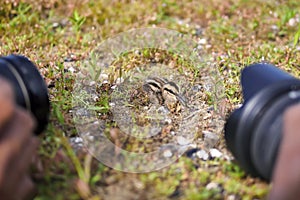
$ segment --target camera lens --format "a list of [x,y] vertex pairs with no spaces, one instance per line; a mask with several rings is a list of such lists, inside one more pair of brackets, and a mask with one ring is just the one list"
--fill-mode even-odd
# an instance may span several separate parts
[[23,56],[17,55],[11,55],[4,57],[0,57],[0,76],[3,77],[11,83],[14,89],[16,99],[16,103],[20,106],[28,110],[32,113],[36,120],[37,126],[35,130],[35,134],[40,134],[44,130],[48,123],[49,114],[49,110],[50,105],[48,96],[47,87],[43,79],[38,70],[33,63]]
[[286,108],[300,101],[300,80],[299,80],[269,64],[263,63],[258,63],[245,68],[242,72],[242,87],[244,99],[244,103],[242,107],[234,111],[228,119],[225,126],[225,139],[228,147],[235,157],[237,161],[243,169],[252,175],[257,176],[269,181],[271,179],[274,165],[276,161],[278,151],[282,135],[282,115]]

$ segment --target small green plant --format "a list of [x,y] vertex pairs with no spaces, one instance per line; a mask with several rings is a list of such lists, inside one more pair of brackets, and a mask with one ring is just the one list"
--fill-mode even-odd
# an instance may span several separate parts
[[225,163],[227,162],[223,163],[223,171],[228,174],[229,174],[233,177],[237,178],[241,178],[245,177],[245,172],[237,165],[233,163]]
[[13,27],[14,27],[23,23],[28,23],[28,21],[32,21],[31,20],[34,15],[34,13],[31,13],[32,6],[24,3],[20,3],[15,11],[13,11],[11,12],[15,13],[16,16],[10,21],[10,25]]
[[80,36],[80,31],[82,26],[85,22],[86,21],[86,17],[79,15],[79,14],[76,9],[73,13],[73,15],[74,16],[70,17],[70,20],[72,24],[73,29],[75,30],[76,34],[77,41],[79,40]]
[[300,24],[298,28],[298,29],[294,37],[294,44],[293,42],[294,48],[295,48],[299,41],[300,37]]
[[284,26],[285,24],[289,22],[289,20],[293,18],[296,14],[296,10],[292,9],[288,7],[283,7],[283,8],[280,21],[280,27]]
[[76,32],[80,31],[80,30],[82,26],[86,20],[87,19],[83,16],[80,16],[78,12],[75,10],[72,17],[70,19],[72,23],[72,25]]

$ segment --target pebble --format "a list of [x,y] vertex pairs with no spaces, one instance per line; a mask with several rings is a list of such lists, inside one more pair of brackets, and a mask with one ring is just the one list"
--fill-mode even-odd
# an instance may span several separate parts
[[112,107],[114,107],[116,104],[112,102],[109,102],[109,106]]
[[100,74],[99,79],[102,80],[106,80],[107,81],[109,77],[107,74]]
[[210,190],[219,188],[219,184],[218,184],[214,182],[211,182],[207,184],[206,187],[207,190]]
[[292,18],[288,21],[288,25],[292,27],[296,26],[297,22],[298,21],[294,18]]
[[133,183],[135,187],[136,188],[140,190],[144,190],[145,188],[145,184],[142,182],[138,180],[135,180]]
[[171,150],[167,149],[168,150],[164,150],[163,155],[165,158],[169,158],[172,157],[173,154]]
[[279,29],[280,28],[276,25],[272,25],[271,28],[273,31],[278,31]]
[[209,44],[204,47],[207,49],[213,48],[212,47],[212,45]]
[[201,45],[207,44],[207,40],[204,38],[200,39],[198,42],[198,44],[203,44]]
[[168,118],[167,118],[164,120],[166,124],[171,124],[172,123],[172,119]]
[[196,152],[197,157],[205,161],[209,159],[209,154],[204,150],[200,150]]
[[109,80],[104,80],[102,83],[102,85],[110,83],[107,81]]
[[219,140],[219,136],[216,134],[209,131],[205,131],[205,130],[201,132],[204,134],[204,141],[207,147],[211,148],[212,147],[216,145],[216,144]]
[[97,121],[94,121],[93,123],[94,125],[98,125],[99,123],[98,119]]
[[87,135],[89,136],[86,136],[86,139],[89,141],[94,141],[95,140],[95,136],[91,135]]
[[55,21],[52,25],[53,28],[58,28],[60,25],[60,23],[56,22]]
[[80,137],[71,137],[70,140],[71,142],[78,143],[82,143],[83,141],[84,140]]
[[210,149],[209,151],[212,158],[219,158],[223,155],[218,149],[214,148]]
[[120,84],[124,82],[124,79],[119,77],[119,78],[116,79],[116,84]]
[[182,136],[178,136],[177,139],[178,144],[184,146],[182,145],[187,145],[191,143],[191,140],[188,139]]
[[80,137],[73,137],[69,138],[70,145],[74,148],[72,149],[76,149],[75,150],[82,148],[80,147],[83,147],[83,139]]
[[237,199],[235,195],[229,195],[227,198],[227,200],[236,200]]
[[197,44],[197,50],[202,50],[203,49],[203,45],[199,44],[198,46]]
[[73,73],[77,70],[73,67],[71,67],[67,69],[72,73]]
[[157,110],[158,113],[168,114],[169,112],[169,111],[166,107],[162,106],[160,106]]

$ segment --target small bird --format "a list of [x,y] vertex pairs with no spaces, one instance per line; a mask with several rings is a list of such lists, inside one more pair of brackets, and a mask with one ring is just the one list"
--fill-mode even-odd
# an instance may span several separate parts
[[152,77],[154,78],[148,78],[143,85],[143,90],[147,92],[149,96],[151,102],[155,104],[163,104],[164,102],[164,100],[162,96],[162,91],[163,85],[167,83],[167,81],[168,80],[157,77]]
[[157,103],[162,105],[164,104],[169,110],[169,111],[178,113],[181,109],[181,104],[185,106],[186,106],[186,102],[182,96],[180,95],[179,88],[175,83],[163,78],[153,77],[155,78],[148,78],[143,86],[143,89],[150,94],[150,101]]
[[181,109],[181,104],[185,105],[185,103],[183,99],[179,93],[179,87],[173,82],[168,82],[162,86],[162,98],[163,96],[165,106],[172,112],[178,113]]

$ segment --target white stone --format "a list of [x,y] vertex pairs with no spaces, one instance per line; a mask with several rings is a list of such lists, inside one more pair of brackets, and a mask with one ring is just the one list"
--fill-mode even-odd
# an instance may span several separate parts
[[55,22],[51,25],[55,28],[56,28],[60,26],[61,25],[57,22]]
[[76,144],[84,142],[82,141],[84,140],[80,137],[72,137],[74,138],[70,138],[70,142],[76,143]]
[[118,79],[117,77],[116,84],[120,84],[124,82],[124,79],[119,77]]
[[172,123],[172,119],[168,118],[167,117],[164,121],[166,122],[164,123],[171,124]]
[[143,109],[144,110],[149,110],[149,107],[148,106],[144,106]]
[[197,157],[203,160],[208,160],[209,156],[209,154],[204,150],[200,150],[196,152]]
[[160,106],[157,110],[158,113],[162,113],[165,114],[169,113],[169,111],[166,107],[162,106]]
[[108,77],[110,77],[106,74],[100,74],[99,79],[102,80],[108,80]]
[[212,47],[212,45],[209,44],[204,47],[207,49],[213,48]]
[[235,200],[236,199],[235,195],[229,195],[227,198],[227,200]]
[[295,18],[291,18],[288,22],[288,25],[292,27],[294,27],[297,23],[296,19]]
[[83,142],[83,139],[80,137],[76,137],[75,140],[76,143],[79,143]]
[[204,38],[200,39],[198,42],[198,44],[203,44],[201,45],[207,44],[207,40]]
[[278,26],[276,25],[272,25],[271,28],[274,32],[275,31],[279,30]]
[[74,73],[76,71],[74,67],[70,67],[68,70],[72,73]]
[[211,182],[207,184],[206,187],[207,190],[210,190],[218,188],[219,186],[217,183]]
[[171,155],[173,155],[171,150],[168,149],[163,152],[163,155],[165,158],[169,158],[173,156]]
[[209,150],[211,157],[215,158],[219,158],[223,155],[218,149],[214,148],[213,148]]
[[111,103],[110,101],[109,106],[114,107],[116,104],[112,102]]

